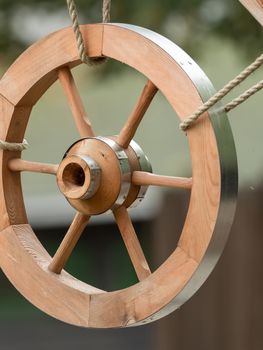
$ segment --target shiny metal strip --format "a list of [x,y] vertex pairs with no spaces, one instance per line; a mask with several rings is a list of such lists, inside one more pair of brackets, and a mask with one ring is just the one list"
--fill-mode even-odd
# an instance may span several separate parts
[[116,156],[119,161],[120,168],[122,176],[121,183],[121,187],[120,192],[116,201],[111,210],[115,210],[123,204],[127,197],[130,189],[131,183],[131,170],[128,158],[124,150],[113,140],[105,137],[99,136],[94,138],[97,139],[105,143],[115,152]]
[[97,163],[91,158],[89,156],[83,155],[78,155],[79,159],[80,158],[86,163],[90,170],[90,184],[88,190],[80,199],[88,199],[92,197],[96,192],[98,189],[100,184],[101,174],[101,170]]
[[[136,155],[140,166],[140,170],[145,172],[149,172],[152,173],[152,167],[147,157],[144,153],[141,147],[133,140],[130,143],[130,147],[132,148]],[[136,199],[132,204],[130,207],[131,208],[137,207],[141,202],[145,196],[148,188],[148,186],[140,186],[140,189]]]

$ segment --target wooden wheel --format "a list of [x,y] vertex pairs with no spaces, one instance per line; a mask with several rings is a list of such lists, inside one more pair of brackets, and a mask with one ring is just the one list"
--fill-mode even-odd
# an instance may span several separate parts
[[[81,26],[88,53],[91,57],[107,56],[131,66],[149,79],[134,110],[118,136],[114,137],[94,138],[94,133],[88,120],[69,69],[80,64],[74,36],[70,28],[60,30],[29,48],[10,68],[0,82],[1,119],[0,138],[12,142],[21,142],[23,138],[32,107],[58,78],[64,88],[81,138],[68,150],[59,166],[22,161],[19,152],[1,152],[1,204],[0,265],[4,272],[17,289],[35,305],[50,315],[68,323],[88,327],[123,327],[147,323],[167,315],[188,300],[203,283],[213,268],[223,249],[233,219],[237,190],[237,169],[235,149],[231,131],[225,114],[219,105],[204,116],[187,132],[192,164],[192,178],[188,179],[151,175],[149,165],[140,148],[131,141],[147,108],[159,88],[182,121],[187,116],[214,93],[214,89],[206,76],[188,55],[167,39],[146,29],[124,24],[99,24]],[[63,268],[91,215],[98,214],[107,210],[112,210],[140,282],[125,289],[112,292],[103,291],[82,282],[69,275]],[[178,245],[168,259],[155,271],[151,273],[126,209],[145,194],[143,187],[151,184],[184,188],[192,190],[188,212]],[[36,237],[27,221],[20,181],[20,171],[32,171],[56,174],[59,188],[77,210],[77,214],[55,256],[51,258]]]

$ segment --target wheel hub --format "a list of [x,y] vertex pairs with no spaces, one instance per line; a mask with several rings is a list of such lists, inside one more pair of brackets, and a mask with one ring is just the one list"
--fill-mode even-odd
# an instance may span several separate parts
[[144,198],[147,188],[133,185],[131,181],[133,171],[143,171],[152,172],[151,166],[147,158],[138,144],[132,141],[127,149],[123,149],[115,142],[114,137],[109,138],[103,137],[96,137],[92,138],[86,138],[78,141],[71,146],[65,154],[63,159],[59,166],[57,174],[57,183],[60,190],[74,208],[79,211],[87,215],[97,215],[108,211],[113,210],[122,205],[126,207],[135,206]]

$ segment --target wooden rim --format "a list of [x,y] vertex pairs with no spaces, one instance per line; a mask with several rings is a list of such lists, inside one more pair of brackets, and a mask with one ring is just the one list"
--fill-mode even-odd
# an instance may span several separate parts
[[[237,169],[235,149],[231,131],[226,115],[219,108],[220,104],[207,115],[204,115],[193,128],[187,132],[192,162],[192,186],[189,208],[178,246],[168,259],[153,274],[148,274],[138,283],[128,288],[112,292],[105,292],[77,280],[64,271],[59,274],[51,272],[48,268],[51,258],[39,242],[28,224],[23,202],[19,172],[11,171],[8,164],[11,159],[20,157],[20,153],[8,152],[1,152],[1,205],[0,266],[17,289],[36,306],[52,316],[72,324],[88,327],[102,328],[131,326],[150,322],[164,316],[179,307],[194,294],[206,279],[216,263],[223,249],[234,215],[237,190]],[[214,93],[214,89],[205,75],[190,57],[169,40],[148,30],[134,26],[119,24],[82,25],[82,31],[87,49],[87,54],[92,57],[107,56],[125,63],[146,76],[165,96],[181,120],[185,118]],[[0,96],[3,125],[0,131],[1,140],[20,142],[23,138],[32,107],[42,95],[58,78],[62,67],[74,67],[80,63],[74,37],[71,28],[66,28],[48,36],[28,49],[10,68],[0,82]],[[76,222],[80,228],[89,218],[77,217]],[[151,85],[145,88],[149,95],[154,95],[154,89]],[[114,214],[118,222],[118,215],[125,219],[126,212]],[[121,229],[123,224],[121,220],[117,223]]]
[[246,8],[255,18],[261,25],[262,27],[263,25],[263,0],[239,0]]

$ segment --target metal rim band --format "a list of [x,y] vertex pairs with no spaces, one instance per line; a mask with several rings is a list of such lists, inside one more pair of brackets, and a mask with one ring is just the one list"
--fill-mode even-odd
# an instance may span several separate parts
[[[130,143],[130,147],[132,148],[136,155],[140,166],[140,170],[143,171],[152,173],[152,167],[147,157],[140,146],[133,140]],[[143,186],[140,186],[140,189],[136,199],[131,205],[130,208],[134,208],[138,206],[141,202],[145,196],[148,188],[150,186],[145,186],[147,185]]]
[[114,152],[119,162],[121,173],[121,186],[119,194],[111,210],[115,210],[123,204],[127,197],[130,189],[131,171],[131,170],[128,157],[123,149],[113,140],[102,136],[99,136],[94,138],[103,142],[109,146]]
[[78,157],[82,159],[88,165],[90,172],[90,184],[88,190],[80,199],[88,199],[94,195],[98,189],[100,182],[101,174],[101,170],[97,163],[91,158],[89,156],[83,155],[78,155]]

